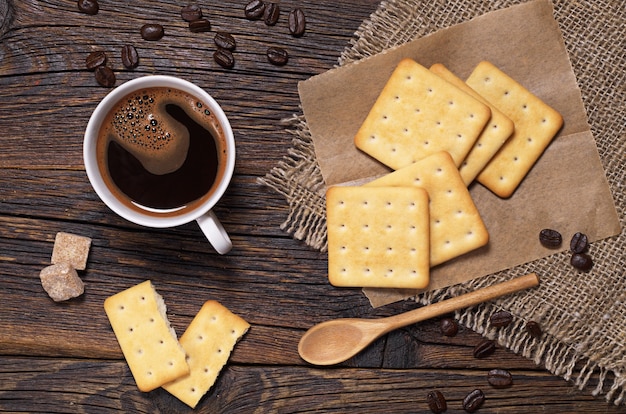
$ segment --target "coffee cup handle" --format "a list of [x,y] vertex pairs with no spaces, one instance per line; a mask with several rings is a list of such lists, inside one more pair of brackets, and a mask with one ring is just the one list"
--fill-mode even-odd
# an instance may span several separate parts
[[209,211],[196,219],[197,222],[203,232],[216,251],[220,254],[227,254],[232,248],[232,243],[227,233],[221,223],[212,211]]

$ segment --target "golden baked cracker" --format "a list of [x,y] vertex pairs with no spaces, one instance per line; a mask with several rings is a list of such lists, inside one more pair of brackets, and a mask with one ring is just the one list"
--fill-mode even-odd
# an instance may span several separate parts
[[451,156],[446,152],[439,152],[413,164],[384,176],[365,185],[366,187],[381,186],[414,186],[425,189],[428,193],[430,200],[430,265],[435,266],[485,245],[489,238],[488,232]]
[[497,195],[503,198],[510,197],[563,125],[563,118],[559,113],[491,63],[483,61],[477,66],[467,80],[467,84],[475,90],[515,122],[515,131],[511,137],[478,176],[478,181]]
[[92,240],[88,237],[73,234],[64,232],[58,232],[56,235],[51,259],[51,263],[54,264],[69,263],[75,270],[84,270],[86,267],[88,256]]
[[189,368],[185,359],[185,352],[178,342],[176,335],[169,322],[166,315],[166,308],[162,298],[153,287],[152,283],[148,280],[105,299],[104,308],[132,374],[140,390],[146,392],[154,389],[181,376],[189,373]]
[[490,120],[483,130],[459,168],[460,173],[463,180],[467,186],[473,182],[476,177],[512,134],[514,130],[514,122],[492,105],[442,64],[437,63],[431,66],[430,70],[476,99],[481,102],[489,106],[491,111],[491,116]]
[[250,326],[247,322],[216,301],[208,300],[202,307],[179,340],[187,354],[187,361],[190,367],[190,373],[162,386],[164,389],[189,406],[194,409],[202,397],[214,384],[221,370],[225,366],[236,343],[248,330]]
[[414,188],[401,188],[385,187],[375,188],[344,186],[330,187],[326,193],[329,281],[333,286],[354,287],[406,288],[425,288],[429,282],[429,235],[428,196],[425,190]]
[[355,146],[393,169],[401,168],[436,152],[444,150],[451,154],[457,166],[460,166],[491,116],[489,107],[468,95],[411,59],[404,59],[398,64],[354,138]]

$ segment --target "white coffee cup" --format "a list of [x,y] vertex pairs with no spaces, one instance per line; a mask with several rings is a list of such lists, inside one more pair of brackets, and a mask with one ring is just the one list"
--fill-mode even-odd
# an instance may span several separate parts
[[[84,136],[83,154],[86,171],[92,186],[103,202],[113,211],[130,222],[151,228],[167,228],[182,225],[196,220],[206,237],[218,253],[225,254],[232,248],[232,243],[223,226],[211,210],[223,195],[231,180],[235,164],[235,141],[229,121],[218,103],[203,89],[185,80],[173,76],[151,75],[134,79],[123,84],[111,91],[98,105],[90,117]],[[97,142],[100,130],[106,117],[119,100],[130,93],[143,88],[166,87],[180,90],[198,98],[216,118],[223,134],[225,148],[220,159],[223,164],[223,173],[202,202],[189,209],[182,209],[179,215],[177,209],[161,210],[142,206],[136,203],[131,207],[116,196],[106,183],[100,170],[97,152]]]

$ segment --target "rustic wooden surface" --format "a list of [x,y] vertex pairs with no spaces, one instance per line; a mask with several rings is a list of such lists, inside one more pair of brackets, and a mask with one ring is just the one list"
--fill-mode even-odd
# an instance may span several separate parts
[[[377,8],[377,0],[281,1],[283,15],[275,28],[243,18],[244,1],[200,2],[215,30],[227,30],[237,37],[236,67],[225,71],[212,62],[212,33],[192,34],[180,17],[181,1],[104,1],[97,16],[79,14],[75,0],[0,0],[0,145],[0,412],[98,412],[179,413],[192,411],[164,391],[138,392],[103,310],[104,298],[149,278],[166,301],[171,322],[180,335],[206,299],[217,299],[253,326],[235,350],[217,382],[194,411],[210,413],[334,412],[393,413],[429,412],[424,396],[435,387],[448,397],[448,412],[461,412],[462,397],[475,388],[483,389],[488,398],[480,412],[528,413],[533,412],[611,413],[621,411],[519,356],[500,348],[491,358],[476,360],[470,353],[481,336],[464,328],[452,339],[439,334],[438,319],[392,332],[350,361],[332,368],[310,367],[297,355],[297,342],[306,329],[320,321],[338,317],[390,315],[417,306],[409,301],[374,310],[358,289],[335,289],[326,282],[326,256],[287,236],[279,227],[289,214],[283,197],[256,183],[287,153],[292,139],[280,121],[298,112],[297,82],[330,69],[362,20]],[[97,198],[88,181],[82,164],[82,135],[90,113],[109,90],[98,86],[83,61],[92,50],[105,50],[118,77],[117,84],[147,74],[173,74],[200,84],[220,102],[232,123],[238,147],[236,174],[216,212],[231,235],[235,248],[227,256],[216,255],[194,223],[169,230],[147,230],[117,217]],[[63,303],[52,302],[39,283],[39,271],[49,264],[54,237],[59,230],[93,238],[88,268],[80,274],[87,288],[83,297]],[[286,12],[297,5],[305,10],[308,20],[307,33],[297,40],[287,33]],[[486,371],[495,367],[510,369],[515,385],[506,389],[493,389],[486,383]],[[125,43],[136,45],[141,60],[138,68],[130,72],[121,66],[119,50]],[[291,54],[288,65],[278,68],[267,63],[264,52],[271,45],[285,46]],[[149,21],[164,24],[167,35],[159,42],[142,41],[138,28]]]

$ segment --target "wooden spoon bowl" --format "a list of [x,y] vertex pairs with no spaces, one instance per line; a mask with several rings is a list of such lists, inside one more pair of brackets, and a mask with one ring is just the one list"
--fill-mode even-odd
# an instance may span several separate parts
[[332,365],[345,361],[358,353],[379,337],[393,330],[454,311],[481,303],[498,297],[539,285],[539,278],[534,272],[524,276],[500,283],[449,299],[390,317],[375,319],[353,318],[343,318],[323,322],[312,327],[304,334],[299,343],[298,350],[301,357],[306,361],[315,365]]

